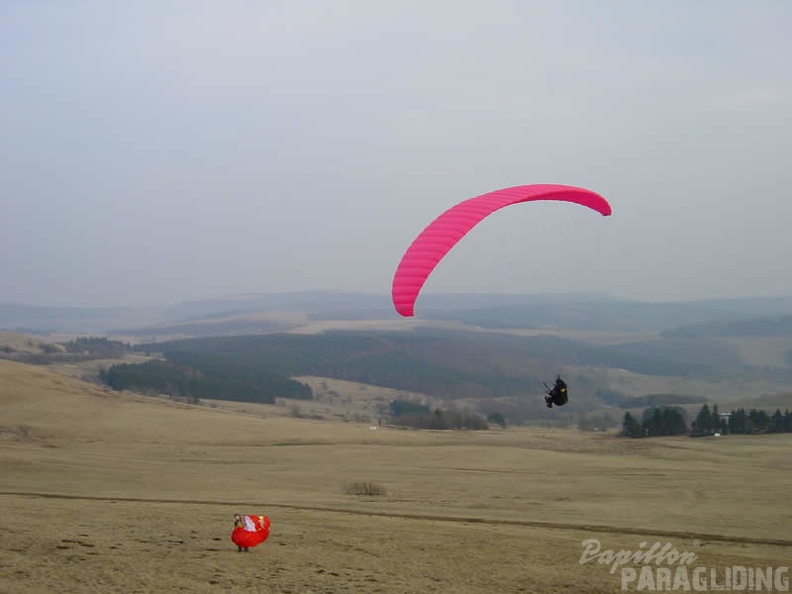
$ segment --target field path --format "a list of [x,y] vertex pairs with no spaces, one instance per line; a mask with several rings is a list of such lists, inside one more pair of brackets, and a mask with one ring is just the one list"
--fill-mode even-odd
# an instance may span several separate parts
[[1,496],[90,501],[201,505],[235,507],[264,507],[328,513],[393,518],[422,521],[514,526],[600,533],[634,535],[649,535],[667,538],[685,539],[704,542],[719,542],[792,547],[792,540],[782,539],[767,539],[726,535],[611,526],[522,520],[508,520],[458,516],[449,516],[369,511],[355,509],[244,501],[224,501],[180,499],[118,497],[75,495],[35,492],[0,491]]

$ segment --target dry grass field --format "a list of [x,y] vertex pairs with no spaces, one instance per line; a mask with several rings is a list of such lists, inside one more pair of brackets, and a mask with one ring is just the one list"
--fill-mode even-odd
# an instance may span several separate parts
[[[43,368],[0,360],[0,593],[288,592],[295,593],[377,592],[382,593],[619,592],[621,574],[595,562],[580,564],[584,539],[599,538],[604,549],[637,549],[640,542],[668,544],[697,554],[696,566],[788,566],[792,547],[792,464],[790,435],[628,440],[602,434],[523,428],[480,432],[421,432],[371,427],[366,423],[301,419],[254,409],[236,411],[113,392]],[[273,520],[270,540],[246,553],[238,553],[229,539],[234,512],[266,514]],[[368,399],[367,390],[332,384],[341,399]],[[356,494],[355,483],[370,483],[383,491],[373,495]]]

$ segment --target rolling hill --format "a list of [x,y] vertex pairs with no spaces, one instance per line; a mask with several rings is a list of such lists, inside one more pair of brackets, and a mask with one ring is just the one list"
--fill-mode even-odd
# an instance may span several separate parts
[[[276,331],[285,329],[276,326],[253,329],[244,325],[267,320],[273,324],[289,324],[302,320],[326,321],[401,320],[391,305],[389,296],[380,294],[305,291],[301,292],[243,295],[151,307],[82,308],[32,306],[21,304],[0,304],[0,329],[44,333],[94,333],[117,334],[133,332],[139,335],[164,335],[170,325],[179,325],[170,334],[188,329],[192,335]],[[792,298],[753,298],[654,303],[622,299],[607,295],[565,294],[510,295],[488,294],[427,294],[421,296],[418,305],[418,320],[425,323],[452,321],[488,328],[545,328],[653,333],[674,329],[679,326],[761,317],[792,315]]]

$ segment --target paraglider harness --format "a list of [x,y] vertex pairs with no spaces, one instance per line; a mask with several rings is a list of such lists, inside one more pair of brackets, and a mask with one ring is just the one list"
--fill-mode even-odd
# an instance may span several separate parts
[[567,404],[568,400],[567,385],[558,375],[555,384],[553,388],[549,388],[546,383],[542,382],[547,390],[547,395],[545,398],[547,408],[552,408],[553,404],[560,406]]

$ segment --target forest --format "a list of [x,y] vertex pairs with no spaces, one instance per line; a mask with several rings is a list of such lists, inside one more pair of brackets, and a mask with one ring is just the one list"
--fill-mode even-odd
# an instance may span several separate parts
[[118,364],[102,370],[99,375],[99,379],[115,390],[133,390],[145,393],[162,394],[196,403],[203,399],[229,400],[272,404],[279,398],[309,400],[314,397],[311,388],[282,374],[262,369],[231,357],[183,354],[167,360],[155,360],[134,364]]
[[524,337],[501,334],[457,331],[417,330],[412,332],[334,331],[311,335],[277,333],[258,335],[201,338],[143,345],[145,349],[160,352],[165,359],[176,361],[188,354],[223,355],[288,376],[311,375],[342,379],[421,393],[440,398],[497,398],[533,393],[562,366],[585,366],[618,368],[647,375],[725,378],[739,370],[742,375],[792,375],[792,370],[747,369],[729,346],[709,341],[650,341],[613,345],[595,345],[549,335]]
[[626,437],[635,438],[677,435],[689,435],[693,437],[699,437],[746,434],[792,433],[792,413],[788,410],[782,413],[779,408],[771,415],[764,410],[754,409],[747,411],[742,407],[725,414],[720,413],[717,405],[704,404],[690,425],[687,424],[684,411],[677,407],[652,407],[644,410],[640,421],[629,412],[625,413],[621,434]]

